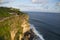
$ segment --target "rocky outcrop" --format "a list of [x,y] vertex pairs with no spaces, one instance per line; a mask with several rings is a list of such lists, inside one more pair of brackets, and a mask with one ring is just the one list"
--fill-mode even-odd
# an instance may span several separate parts
[[[24,17],[22,16],[22,17],[20,16],[19,15],[15,16],[15,18],[14,19],[12,19],[12,22],[14,24],[10,25],[11,26],[11,30],[10,33],[11,33],[11,37],[12,39],[11,40],[17,40],[18,38],[17,38],[17,34],[19,38],[19,40],[21,40],[21,38],[22,38],[25,32],[27,32],[31,28],[29,27],[29,23],[28,23],[28,17]],[[14,37],[16,37],[14,38]],[[19,33],[20,32],[20,33]],[[15,39],[16,38],[16,39]]]
[[25,32],[23,37],[22,40],[33,40],[36,35],[35,34],[31,28],[29,31]]
[[2,7],[0,9],[0,40],[34,40],[38,38],[39,39],[37,35],[36,36],[32,29],[30,29],[29,18],[29,16],[25,13],[22,12],[17,9],[13,8],[8,8],[4,7],[6,8]]
[[[1,40],[22,40],[23,37],[24,36],[24,33],[30,30],[30,25],[29,25],[29,16],[27,14],[24,14],[24,13],[17,11],[14,8],[13,10],[15,10],[15,11],[12,11],[12,13],[15,13],[15,14],[10,14],[12,16],[6,17],[2,19],[2,17],[0,21],[0,38]],[[9,10],[10,12],[7,13],[10,13],[11,12],[11,10]],[[3,15],[4,13],[2,14]],[[5,9],[3,8],[5,10]],[[2,11],[2,10],[1,10]],[[16,12],[15,11],[16,11]],[[2,12],[1,12],[2,13]]]

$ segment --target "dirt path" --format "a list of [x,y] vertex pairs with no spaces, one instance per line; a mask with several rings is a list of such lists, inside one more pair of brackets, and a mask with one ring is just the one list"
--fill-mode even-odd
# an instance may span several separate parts
[[12,16],[0,19],[0,22],[2,22],[12,17],[16,16],[18,15],[14,15]]

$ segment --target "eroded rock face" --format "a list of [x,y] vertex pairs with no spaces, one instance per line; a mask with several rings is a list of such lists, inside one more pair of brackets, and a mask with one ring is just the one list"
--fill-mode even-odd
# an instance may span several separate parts
[[22,40],[33,40],[33,39],[35,35],[33,31],[32,30],[28,30],[30,31],[25,32],[23,37]]
[[[24,35],[25,32],[29,30],[30,30],[29,24],[28,21],[28,17],[29,16],[25,17],[19,15],[15,15],[13,16],[5,19],[8,20],[5,22],[9,22],[7,24],[10,28],[9,33],[10,31],[11,39],[12,40],[21,40],[21,39]],[[5,38],[3,39],[5,40]]]
[[[24,35],[24,33],[30,30],[30,28],[29,25],[30,27],[28,20],[29,22],[29,16],[28,15],[23,13],[24,12],[21,12],[17,9],[12,8],[0,7],[0,39],[3,40],[22,40],[22,38]],[[11,11],[11,9],[12,9],[12,10]],[[13,13],[13,14],[12,15],[12,13]]]
[[[12,20],[13,24],[11,26],[11,32],[10,30],[11,36],[11,40],[21,40],[21,39],[24,35],[24,33],[30,30],[29,24],[28,21],[28,17],[24,18],[26,17],[22,17],[22,18],[21,20],[20,16],[17,16],[13,19]],[[17,26],[18,26],[18,27],[17,28]]]
[[20,40],[44,40],[42,39],[34,33],[32,29],[28,30],[30,31],[25,32],[23,38]]

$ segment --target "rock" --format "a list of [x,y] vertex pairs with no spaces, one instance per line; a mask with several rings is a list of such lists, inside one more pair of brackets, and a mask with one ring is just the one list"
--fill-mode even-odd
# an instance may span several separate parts
[[33,32],[31,28],[30,30],[24,33],[24,38],[23,36],[22,40],[33,40],[35,36],[34,32]]
[[[21,40],[21,39],[24,35],[24,33],[30,30],[30,26],[28,20],[29,22],[29,16],[26,14],[22,12],[17,9],[13,8],[1,7],[0,8],[0,18],[3,20],[0,20],[0,39],[3,40]],[[10,13],[14,13],[15,14],[10,14]],[[25,39],[28,40],[28,38]],[[26,37],[28,37],[27,35]],[[12,10],[11,11],[11,9],[12,9]],[[4,18],[3,19],[3,17],[4,17]]]

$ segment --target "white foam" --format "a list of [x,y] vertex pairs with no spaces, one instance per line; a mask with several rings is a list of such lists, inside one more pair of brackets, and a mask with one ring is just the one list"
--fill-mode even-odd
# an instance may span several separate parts
[[36,29],[33,24],[30,24],[30,28],[34,30],[33,31],[41,40],[45,40],[41,34],[39,34],[39,33]]

